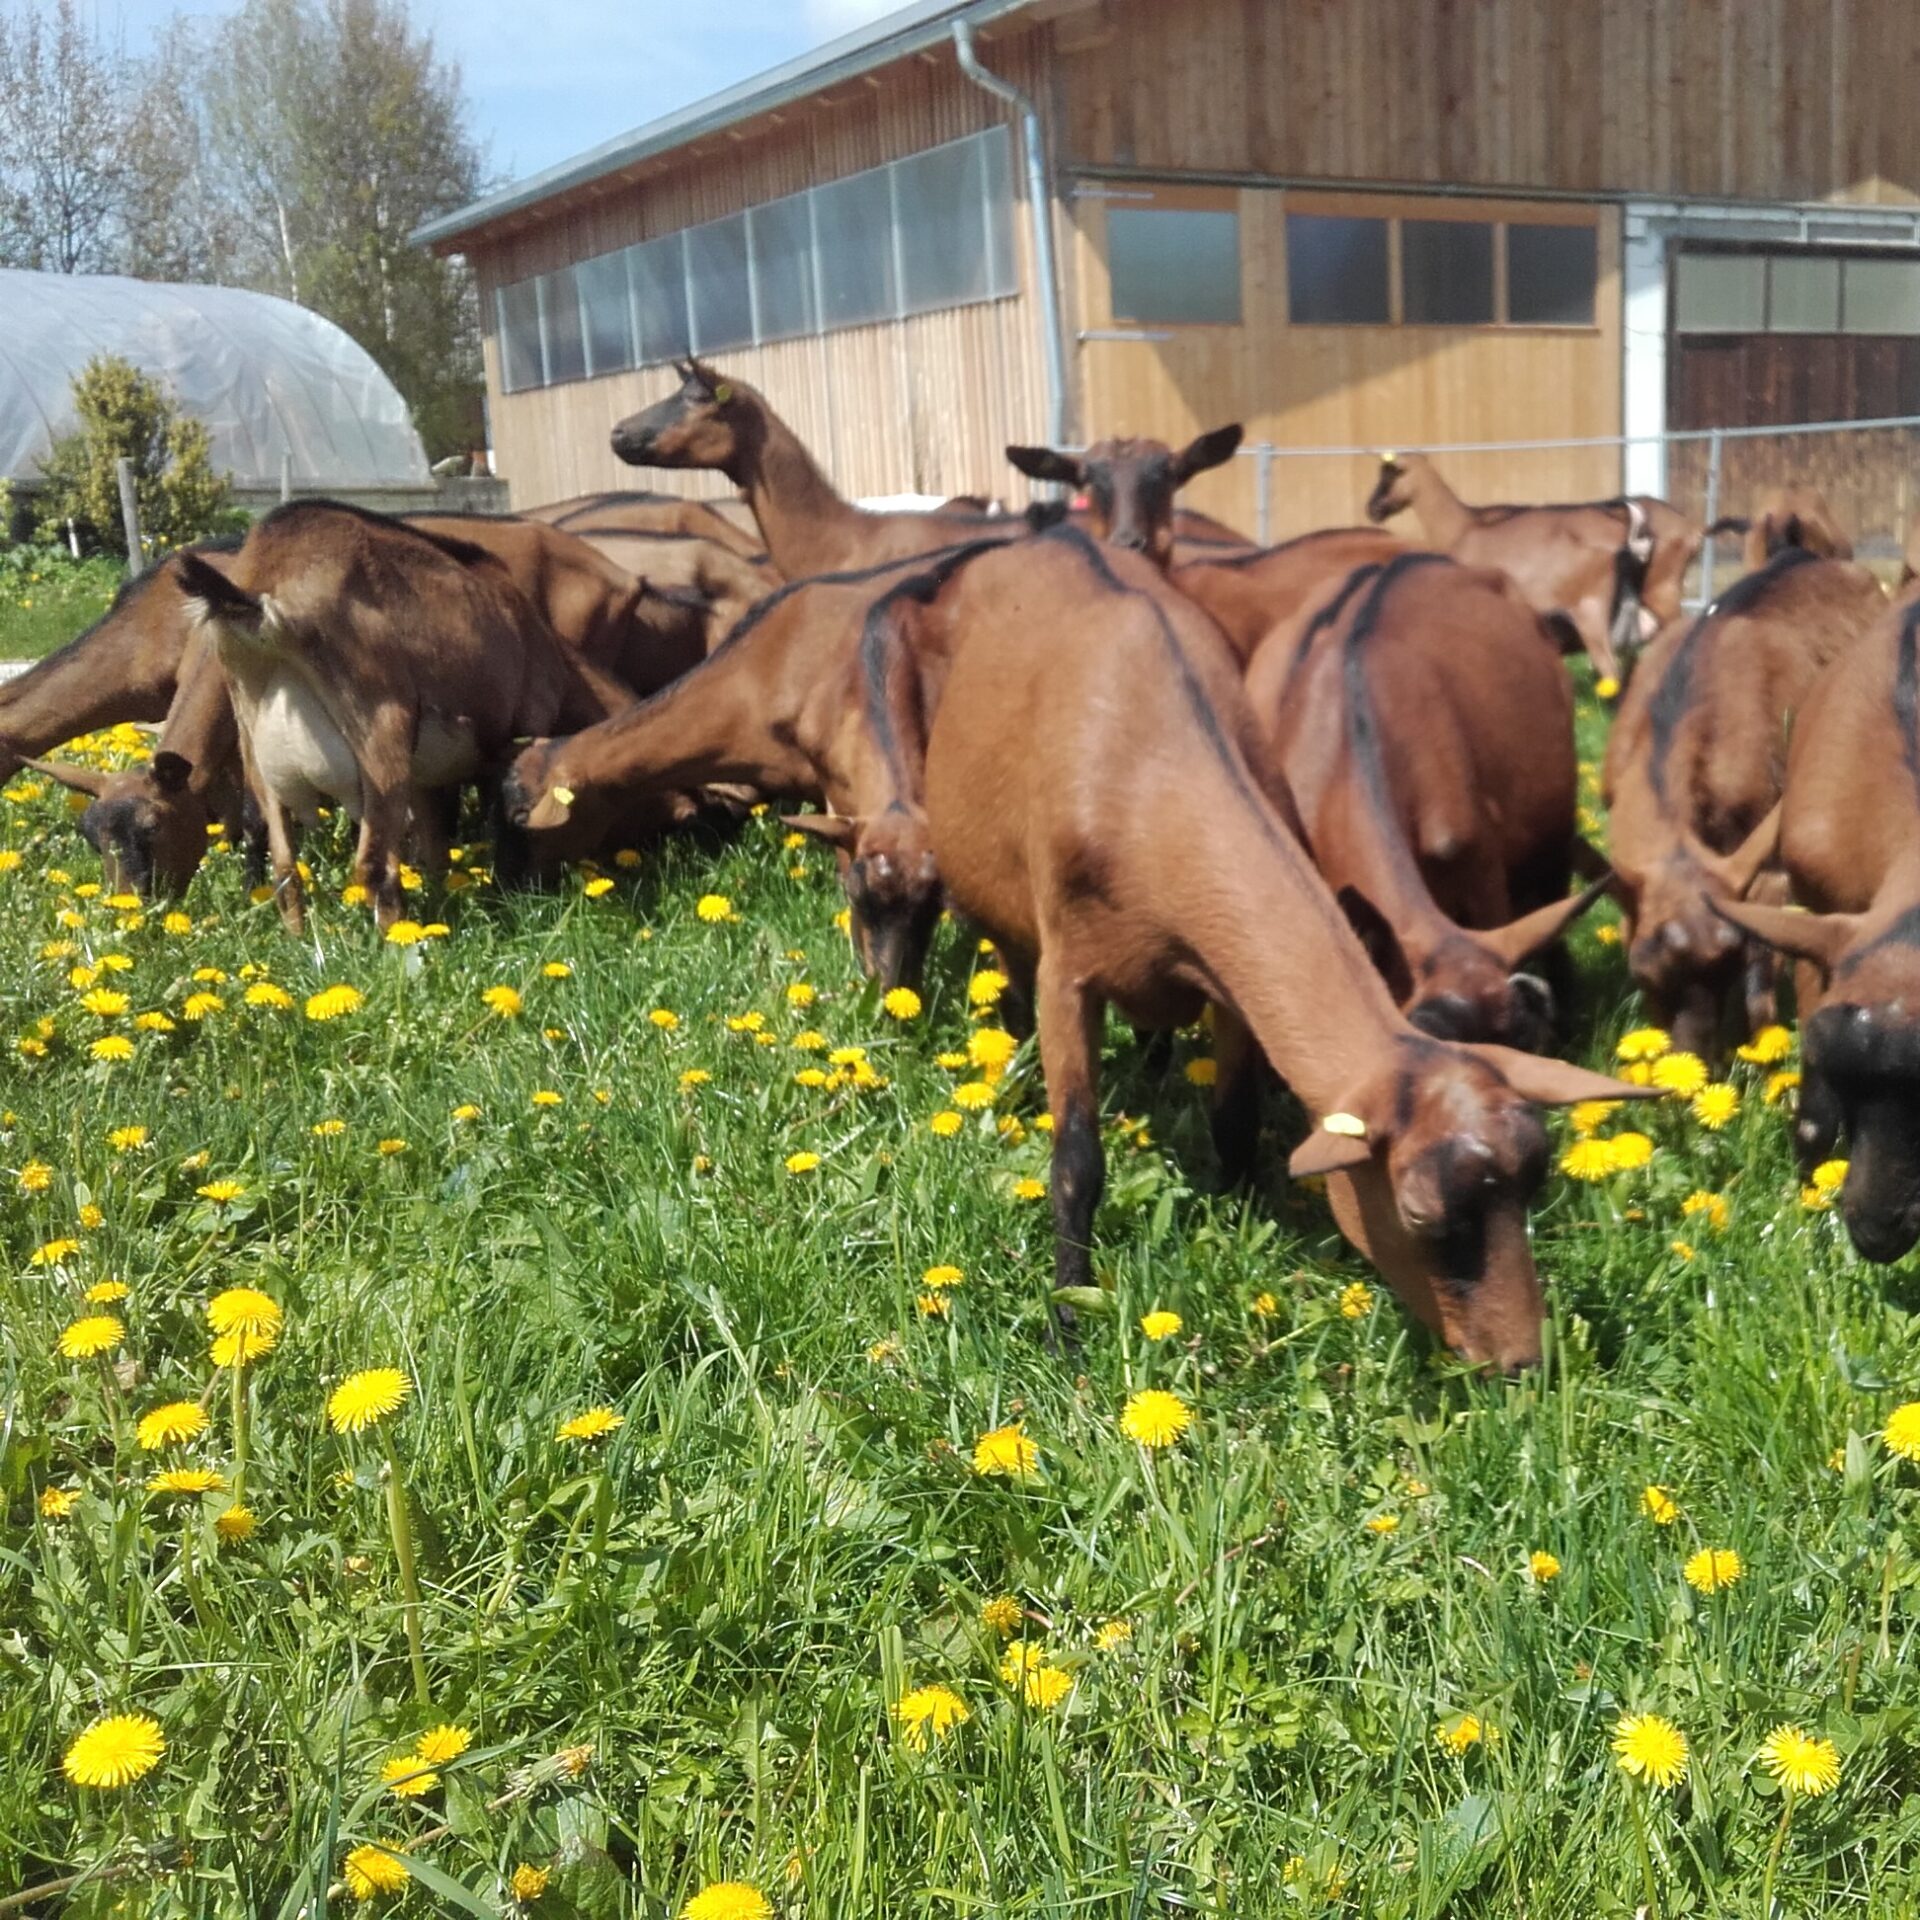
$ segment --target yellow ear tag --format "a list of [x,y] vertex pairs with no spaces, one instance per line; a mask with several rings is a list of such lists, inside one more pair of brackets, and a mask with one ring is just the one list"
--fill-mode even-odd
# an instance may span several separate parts
[[1395,465],[1397,457],[1393,450],[1383,450],[1380,456],[1381,464],[1386,465]]
[[1617,679],[1611,676],[1606,676],[1595,682],[1595,692],[1597,697],[1603,700],[1611,700],[1617,697],[1620,691],[1620,685]]
[[1344,1112],[1335,1112],[1325,1116],[1320,1123],[1323,1130],[1331,1134],[1354,1138],[1364,1139],[1368,1133],[1365,1122],[1357,1116]]
[[731,384],[723,383],[714,389],[713,398],[717,404],[726,404],[731,398]]
[[572,789],[565,786],[555,786],[551,791],[550,797],[558,804],[564,807],[570,807],[574,802],[576,796]]

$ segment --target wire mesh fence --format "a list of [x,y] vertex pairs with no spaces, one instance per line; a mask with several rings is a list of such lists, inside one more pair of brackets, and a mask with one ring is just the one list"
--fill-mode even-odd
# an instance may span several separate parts
[[[1817,487],[1864,561],[1882,572],[1896,572],[1920,503],[1920,415],[1870,419],[1676,431],[1655,435],[1498,442],[1446,442],[1397,446],[1394,452],[1427,454],[1450,487],[1468,504],[1533,504],[1613,498],[1626,490],[1655,491],[1704,527],[1725,516],[1750,516],[1771,489],[1789,485]],[[1382,447],[1300,447],[1261,443],[1241,447],[1238,459],[1251,463],[1252,523],[1263,544],[1318,527],[1359,521],[1379,470]],[[1690,584],[1690,600],[1700,605],[1740,569],[1738,535],[1729,535],[1705,549]],[[1408,514],[1394,524],[1410,538],[1418,538],[1418,523]],[[1657,486],[1638,482],[1648,466],[1662,476]],[[1664,453],[1656,463],[1645,456],[1652,448]]]

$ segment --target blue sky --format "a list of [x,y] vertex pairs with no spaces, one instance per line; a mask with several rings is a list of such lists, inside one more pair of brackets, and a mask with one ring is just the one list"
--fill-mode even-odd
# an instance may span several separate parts
[[[442,53],[460,63],[493,175],[505,180],[535,172],[771,66],[894,9],[902,0],[644,0],[553,0],[545,7],[523,0],[411,0],[416,18],[430,28]],[[200,16],[225,14],[238,7],[177,0],[104,0],[97,11],[102,27],[111,33],[117,20],[129,51],[139,52],[158,24],[178,8]]]

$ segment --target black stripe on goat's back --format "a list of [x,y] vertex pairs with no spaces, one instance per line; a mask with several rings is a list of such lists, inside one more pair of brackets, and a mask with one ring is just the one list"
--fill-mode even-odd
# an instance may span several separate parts
[[478,544],[422,528],[405,520],[350,503],[319,496],[288,501],[276,506],[256,523],[255,531],[297,525],[301,520],[342,516],[369,528],[423,543],[466,568],[499,564],[496,554]]
[[1920,659],[1920,600],[1902,610],[1896,640],[1892,703],[1900,735],[1902,756],[1915,790],[1916,799],[1920,799]]
[[1788,548],[1775,555],[1764,567],[1740,578],[1697,616],[1677,646],[1648,704],[1650,734],[1649,775],[1656,798],[1665,804],[1667,763],[1677,731],[1694,704],[1700,667],[1705,654],[1707,638],[1721,621],[1750,614],[1783,577],[1819,558],[1803,548]]

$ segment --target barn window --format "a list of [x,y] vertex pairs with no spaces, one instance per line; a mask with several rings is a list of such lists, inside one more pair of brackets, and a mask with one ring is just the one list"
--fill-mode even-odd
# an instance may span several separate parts
[[705,354],[752,343],[754,336],[753,300],[749,266],[747,219],[743,213],[688,229],[685,234],[687,271],[694,351]]
[[1885,336],[1920,335],[1920,260],[1909,258],[1872,259],[1848,258],[1843,265],[1843,330],[1848,333]]
[[627,256],[624,251],[580,262],[575,272],[585,330],[586,372],[593,377],[636,365]]
[[1757,255],[1683,254],[1677,263],[1674,284],[1674,325],[1681,333],[1740,333],[1765,331],[1766,316],[1765,260]]
[[545,381],[541,339],[537,282],[529,279],[496,290],[496,318],[503,390],[509,394],[541,386]]
[[814,191],[817,287],[822,324],[829,328],[857,325],[894,317],[897,308],[891,182],[886,168],[850,176]]
[[1479,221],[1406,219],[1401,222],[1403,320],[1412,325],[1485,325],[1494,319],[1494,252],[1492,223]]
[[633,307],[641,364],[657,363],[687,354],[690,344],[683,238],[678,232],[627,249]]
[[537,282],[545,360],[545,378],[548,385],[584,377],[585,353],[580,308],[573,267],[569,266],[541,276]]
[[1112,313],[1114,320],[1156,324],[1234,324],[1240,320],[1240,247],[1238,214],[1231,210],[1165,206],[1131,207],[1114,205],[1106,213]]
[[1768,331],[1779,333],[1835,333],[1839,331],[1840,297],[1840,261],[1833,256],[1776,254],[1768,262]]
[[813,270],[812,195],[803,192],[751,209],[749,223],[753,273],[756,339],[765,342],[809,334],[815,329],[816,309]]
[[1387,324],[1391,319],[1389,300],[1389,222],[1382,218],[1290,212],[1286,221],[1289,320],[1294,324]]
[[1595,318],[1598,269],[1597,229],[1591,224],[1542,224],[1510,221],[1505,228],[1507,279],[1507,320],[1515,326],[1593,326]]
[[1010,187],[1006,141],[951,143],[897,162],[893,165],[901,311],[910,314],[979,301],[1006,287],[1011,278]]

